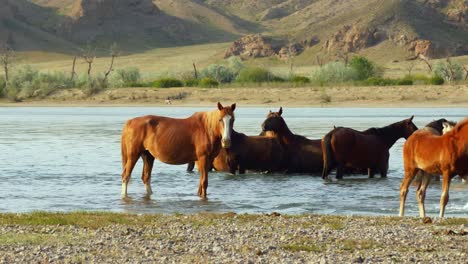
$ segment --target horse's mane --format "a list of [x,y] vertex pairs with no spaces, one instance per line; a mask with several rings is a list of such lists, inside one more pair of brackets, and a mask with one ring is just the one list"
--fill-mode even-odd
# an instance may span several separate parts
[[398,129],[399,125],[405,120],[397,122],[396,122],[386,126],[378,128],[377,127],[373,127],[366,130],[362,131],[362,133],[371,135],[382,136],[386,136],[389,131],[393,131],[397,129]]
[[198,115],[202,115],[202,119],[207,130],[206,132],[208,133],[210,137],[213,137],[218,125],[219,125],[219,110],[214,110],[212,111],[202,112],[198,112],[193,115],[195,115],[200,114]]
[[443,123],[448,123],[452,126],[456,126],[456,122],[445,120],[447,119],[437,119],[439,120],[434,120],[426,125],[423,129],[427,130],[431,132],[436,131],[440,136],[442,133],[443,127]]
[[459,132],[458,131],[463,127],[466,125],[468,125],[468,118],[463,119],[462,121],[458,122],[458,123],[452,130],[447,133],[449,133],[453,131]]

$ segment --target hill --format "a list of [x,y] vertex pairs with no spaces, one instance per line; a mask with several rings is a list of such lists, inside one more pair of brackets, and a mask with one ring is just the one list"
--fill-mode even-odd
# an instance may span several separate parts
[[[335,59],[337,54],[360,53],[383,60],[400,59],[421,55],[433,58],[448,56],[468,54],[468,3],[462,0],[269,0],[0,0],[0,41],[7,42],[16,49],[28,51],[36,50],[72,53],[87,43],[100,47],[107,47],[115,41],[127,52],[137,53],[157,47],[170,47],[195,44],[233,41],[247,34],[259,33],[272,41],[271,48],[275,51],[264,54],[286,54],[291,46],[299,63],[311,63],[318,54],[326,59]],[[259,45],[249,45],[255,49]]]

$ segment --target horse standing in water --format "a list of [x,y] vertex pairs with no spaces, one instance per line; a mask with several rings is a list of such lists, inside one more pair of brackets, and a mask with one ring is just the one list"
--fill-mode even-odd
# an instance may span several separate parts
[[208,181],[208,172],[214,159],[221,148],[231,148],[231,134],[233,129],[235,104],[225,108],[218,102],[218,109],[210,112],[198,112],[187,118],[181,119],[150,115],[135,118],[127,121],[123,129],[121,143],[123,169],[122,178],[122,196],[127,196],[127,186],[133,169],[138,159],[142,157],[144,163],[142,178],[148,196],[152,194],[150,182],[151,172],[155,158],[165,163],[176,165],[197,161],[198,169],[200,173],[200,181],[198,191],[199,196],[206,200]]
[[343,171],[345,167],[362,168],[368,168],[369,177],[373,177],[375,170],[380,172],[381,177],[386,177],[388,169],[389,150],[397,140],[403,137],[408,138],[417,128],[412,121],[413,116],[408,119],[403,120],[381,128],[371,128],[362,132],[350,128],[340,127],[336,128],[326,134],[322,140],[323,160],[323,169],[322,178],[326,179],[332,169],[337,168],[336,178],[341,179],[343,175]]
[[279,138],[280,142],[283,144],[287,158],[286,165],[287,172],[292,173],[317,173],[321,171],[323,163],[322,158],[321,140],[311,140],[303,136],[293,134],[288,127],[282,116],[282,108],[281,106],[278,112],[272,112],[270,111],[262,125],[262,130],[269,133],[274,132],[275,136]]
[[[276,172],[284,170],[283,162],[284,160],[284,153],[283,148],[279,141],[276,137],[268,136],[248,136],[242,133],[237,132],[233,130],[231,137],[231,143],[232,147],[228,149],[221,149],[217,157],[214,159],[212,167],[217,171],[229,172],[234,175],[238,169],[239,174],[244,174],[246,170],[265,172],[263,171]],[[186,171],[193,171],[194,163],[189,163]]]
[[425,208],[424,203],[426,190],[431,178],[429,174],[442,174],[442,192],[440,202],[440,210],[439,217],[444,217],[445,208],[449,198],[450,181],[456,175],[464,176],[468,174],[468,118],[456,125],[452,130],[451,130],[442,135],[438,135],[428,129],[421,129],[408,138],[403,147],[403,155],[405,175],[400,188],[400,216],[404,216],[404,208],[409,185],[420,170],[424,172],[422,181],[418,187],[417,194],[420,217],[425,217]]

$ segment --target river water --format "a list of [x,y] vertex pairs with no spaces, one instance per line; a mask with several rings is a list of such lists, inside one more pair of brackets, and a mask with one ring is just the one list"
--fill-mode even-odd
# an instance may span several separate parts
[[[120,136],[122,127],[126,120],[141,115],[152,114],[175,117],[186,117],[197,111],[211,110],[206,108],[156,107],[152,108],[128,107],[16,107],[0,109],[0,212],[26,212],[38,210],[55,211],[98,210],[137,213],[192,213],[206,211],[214,212],[261,213],[273,211],[292,214],[310,213],[376,215],[397,215],[399,203],[399,186],[403,177],[402,146],[404,140],[400,140],[392,147],[388,178],[381,179],[378,174],[373,180],[362,176],[345,176],[343,180],[326,183],[319,177],[308,175],[274,175],[252,174],[237,176],[214,172],[209,174],[208,201],[201,201],[196,194],[199,180],[199,173],[187,173],[184,166],[167,165],[157,161],[153,170],[152,183],[154,194],[151,199],[146,199],[141,177],[141,162],[135,167],[129,187],[129,199],[120,199],[121,175]],[[415,115],[414,123],[420,127],[431,121],[442,117],[457,121],[468,115],[468,109],[458,108],[390,108],[284,108],[283,116],[293,132],[312,138],[320,138],[335,125],[350,127],[360,130],[372,127],[380,127]],[[258,135],[269,108],[247,108],[240,106],[236,111],[235,130],[251,135]],[[452,181],[449,203],[446,210],[446,216],[468,216],[468,186],[457,177]],[[431,184],[427,192],[426,208],[429,215],[437,216],[441,190],[439,182]],[[407,215],[418,215],[415,195],[415,186],[411,186],[407,202]]]

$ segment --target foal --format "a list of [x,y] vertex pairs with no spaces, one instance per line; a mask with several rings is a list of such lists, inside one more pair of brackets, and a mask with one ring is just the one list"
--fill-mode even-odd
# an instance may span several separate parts
[[[440,210],[439,217],[443,217],[449,198],[450,181],[456,175],[464,176],[468,174],[468,119],[459,123],[451,130],[444,134],[439,136],[428,130],[421,130],[414,133],[404,144],[403,153],[405,176],[400,187],[400,216],[404,216],[404,207],[409,186],[416,174],[420,171],[430,174],[442,174],[442,192],[440,202]],[[425,217],[425,208],[424,203],[426,190],[431,177],[425,175],[417,191],[418,204],[420,217]]]

